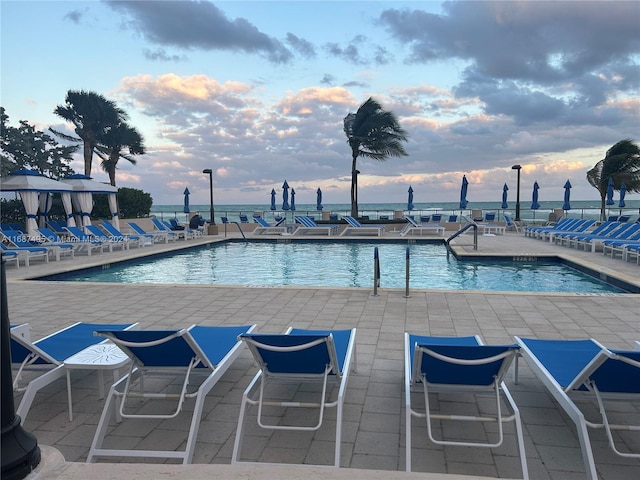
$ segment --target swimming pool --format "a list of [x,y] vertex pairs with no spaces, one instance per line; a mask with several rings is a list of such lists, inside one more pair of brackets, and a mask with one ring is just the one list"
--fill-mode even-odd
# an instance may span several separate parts
[[624,291],[558,262],[458,261],[452,256],[447,256],[445,247],[441,244],[419,243],[414,244],[377,242],[317,242],[298,241],[288,243],[266,242],[228,242],[185,250],[167,255],[120,265],[114,264],[74,273],[52,276],[45,279],[85,282],[237,285],[266,287],[285,286],[373,287],[373,250],[378,247],[380,262],[380,288],[405,288],[406,262],[407,247],[410,253],[410,288],[452,290],[599,293],[623,293]]

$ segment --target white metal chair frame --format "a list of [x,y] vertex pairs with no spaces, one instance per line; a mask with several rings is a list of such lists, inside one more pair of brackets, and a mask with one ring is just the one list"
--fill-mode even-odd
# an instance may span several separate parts
[[[150,347],[163,344],[177,337],[183,337],[195,354],[187,367],[145,367],[136,362],[134,355],[130,372],[112,386],[107,398],[87,459],[88,463],[94,462],[97,457],[174,458],[181,459],[184,465],[192,461],[205,399],[207,395],[241,352],[243,345],[240,341],[214,366],[189,332],[193,326],[188,329],[182,329],[158,340],[146,342],[125,342],[105,334],[125,352],[131,347]],[[132,419],[171,419],[181,413],[185,400],[195,397],[195,404],[185,449],[180,451],[107,449],[102,447],[113,411],[120,422],[120,417]],[[166,414],[135,414],[125,412],[126,400],[133,398],[156,399],[177,398],[176,410]],[[179,393],[161,393],[144,391],[144,376],[151,373],[158,375],[184,375],[184,379]],[[206,375],[205,379],[193,390],[189,391],[192,374]],[[141,392],[133,392],[131,388],[133,384],[132,379],[139,375]],[[255,329],[254,325],[249,328],[248,333]],[[198,369],[201,364],[206,368]]]
[[[502,379],[517,355],[517,350],[510,350],[494,356],[475,360],[460,359],[439,354],[426,346],[422,346],[418,344],[410,345],[410,333],[405,333],[405,399],[406,429],[406,471],[410,473],[412,465],[412,417],[425,419],[429,438],[434,444],[443,445],[493,448],[502,445],[504,439],[503,430],[503,423],[514,422],[524,480],[529,479],[522,429],[522,425],[519,409]],[[484,386],[445,384],[434,384],[427,381],[421,367],[422,361],[422,355],[428,355],[442,361],[458,365],[483,365],[506,359],[490,385]],[[483,416],[436,414],[431,412],[429,393],[452,392],[454,391],[482,394],[491,393],[495,398],[496,412],[494,416],[487,415]],[[435,438],[432,428],[432,420],[442,420],[476,422],[492,422],[498,425],[498,439],[494,442],[471,442],[447,440]],[[413,388],[422,382],[425,405],[425,412],[415,410],[411,405],[411,395]],[[511,411],[506,417],[502,412],[501,391]],[[412,370],[410,351],[413,347],[415,351]],[[478,346],[483,345],[480,338],[476,336]]]
[[[612,434],[613,430],[626,431],[640,431],[640,425],[623,424],[609,424],[604,401],[626,401],[637,400],[639,396],[632,394],[613,394],[599,391],[596,384],[588,377],[593,372],[609,358],[616,359],[636,367],[640,369],[640,362],[612,352],[595,340],[591,340],[603,349],[584,368],[582,372],[566,387],[562,387],[553,377],[533,353],[519,337],[515,337],[517,342],[521,345],[521,355],[525,357],[527,363],[547,389],[575,424],[583,456],[583,460],[588,477],[594,480],[598,478],[589,435],[588,428],[597,429],[604,429],[611,448],[617,455],[628,458],[640,458],[640,453],[621,452],[616,446]],[[580,398],[593,400],[594,396],[601,416],[601,422],[588,421],[584,414],[571,398]],[[636,342],[636,348],[640,350],[640,342]],[[583,386],[587,389],[584,391],[577,390]],[[517,365],[514,374],[517,373]],[[517,375],[513,378],[517,381]]]
[[[336,431],[336,441],[334,457],[334,467],[340,467],[342,422],[344,398],[348,382],[349,369],[356,371],[355,358],[355,329],[352,329],[342,372],[340,370],[333,337],[330,333],[323,337],[301,345],[289,347],[279,347],[261,343],[251,338],[243,338],[259,365],[260,369],[244,392],[241,407],[232,457],[232,464],[245,463],[254,463],[239,460],[245,421],[245,414],[248,406],[258,405],[257,422],[262,429],[301,431],[316,431],[322,426],[325,408],[337,408]],[[280,373],[272,374],[269,370],[268,365],[260,360],[259,348],[271,351],[282,352],[288,352],[301,351],[323,343],[326,343],[330,361],[322,374],[301,374],[297,373],[287,374]],[[315,382],[322,379],[322,390],[320,400],[316,402],[265,401],[265,388],[269,382],[293,382],[298,383],[308,381]],[[290,408],[319,408],[318,421],[313,425],[302,426],[296,425],[283,425],[267,424],[262,420],[263,406],[270,406]],[[329,381],[339,384],[339,390],[335,401],[327,401],[326,394]],[[251,398],[251,394],[259,381],[259,393],[257,398]],[[289,328],[285,334],[289,334],[293,328]]]

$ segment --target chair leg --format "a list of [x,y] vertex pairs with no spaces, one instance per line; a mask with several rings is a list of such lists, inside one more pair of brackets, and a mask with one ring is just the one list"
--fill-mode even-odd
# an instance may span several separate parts
[[92,443],[86,462],[91,463],[95,462],[95,457],[100,456],[96,453],[101,449],[107,431],[112,413],[116,411],[117,403],[117,397],[116,386],[112,385],[108,394]]

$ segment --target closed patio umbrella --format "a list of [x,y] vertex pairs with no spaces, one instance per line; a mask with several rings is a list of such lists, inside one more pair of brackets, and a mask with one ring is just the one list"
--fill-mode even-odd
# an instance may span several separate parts
[[508,191],[509,189],[507,184],[505,183],[503,187],[502,200],[501,208],[503,209],[507,209],[508,207],[507,199],[508,195]]
[[568,179],[564,185],[565,192],[564,193],[564,197],[563,210],[567,211],[571,209],[570,200],[570,189],[573,187]]
[[271,194],[271,201],[270,210],[275,211],[276,209],[276,203],[275,196],[276,198],[276,193],[275,189],[272,189]]
[[608,183],[606,195],[606,205],[614,205],[615,203],[613,199],[614,193],[614,181],[612,177],[610,177]]
[[461,188],[460,201],[459,205],[461,209],[466,209],[468,204],[467,198],[468,182],[466,178],[466,175],[463,175],[462,184]]
[[318,188],[316,194],[317,192],[316,210],[320,211],[323,210],[322,199],[322,192],[320,188]]
[[413,198],[413,192],[414,192],[411,186],[410,186],[408,190],[408,195],[407,210],[410,211],[414,209]]
[[285,180],[282,187],[283,189],[283,200],[282,209],[286,211],[290,209],[288,198],[289,198],[289,191],[288,193],[289,186],[286,180]]
[[184,194],[184,205],[183,212],[186,213],[190,213],[189,198],[190,192],[187,187],[186,189],[185,187]]
[[295,191],[292,187],[291,192],[291,202],[290,207],[291,211],[295,211]]
[[619,206],[620,208],[624,208],[626,205],[625,203],[626,185],[623,181],[620,185],[620,195]]
[[533,218],[535,218],[535,211],[540,208],[540,205],[538,201],[539,192],[538,194],[539,186],[537,181],[535,181],[533,187],[532,198],[531,209],[533,212]]

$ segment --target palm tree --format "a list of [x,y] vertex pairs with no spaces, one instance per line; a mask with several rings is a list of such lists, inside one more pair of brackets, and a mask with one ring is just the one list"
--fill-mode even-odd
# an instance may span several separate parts
[[344,119],[344,130],[347,140],[352,152],[351,209],[351,216],[357,217],[358,213],[357,176],[360,172],[356,169],[358,157],[365,157],[384,162],[389,156],[398,157],[407,155],[401,142],[407,141],[407,133],[402,129],[393,113],[383,110],[382,106],[371,97],[358,108],[356,113],[349,113]]
[[[117,163],[121,157],[135,165],[138,161],[132,156],[144,154],[145,150],[144,141],[142,135],[133,127],[124,122],[108,129],[100,138],[96,150],[97,154],[102,159],[101,164],[102,168],[108,174],[111,186],[116,186],[115,176]],[[126,149],[128,153],[123,152]]]
[[607,151],[604,159],[600,160],[592,169],[587,172],[587,179],[590,184],[599,191],[601,199],[601,220],[605,220],[605,200],[610,177],[614,182],[614,190],[620,190],[621,183],[625,183],[627,192],[634,193],[640,192],[640,148],[629,139],[625,139],[618,142]]
[[116,106],[115,102],[108,100],[103,96],[93,92],[68,90],[64,105],[59,105],[55,108],[54,113],[75,126],[76,138],[50,128],[49,130],[60,137],[71,142],[83,143],[83,154],[85,170],[85,175],[91,177],[93,151],[99,143],[100,137],[111,127],[115,126],[126,119],[126,113]]

